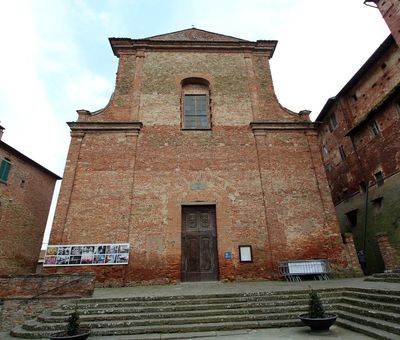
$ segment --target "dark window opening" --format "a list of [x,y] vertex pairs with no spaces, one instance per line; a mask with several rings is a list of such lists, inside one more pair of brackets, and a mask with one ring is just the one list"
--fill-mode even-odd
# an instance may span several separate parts
[[361,181],[360,183],[359,181],[359,190],[361,194],[364,194],[366,192],[367,188],[366,183],[365,181]]
[[335,112],[333,112],[329,117],[329,129],[331,133],[337,126],[337,121]]
[[344,189],[346,190],[343,190],[342,195],[344,200],[347,200],[349,198],[349,194],[348,189]]
[[8,178],[11,166],[11,163],[9,159],[6,158],[2,160],[0,166],[0,182],[7,183]]
[[201,128],[199,129],[209,128],[208,102],[207,98],[208,96],[204,94],[198,95],[194,94],[184,95],[184,128],[193,129]]
[[343,161],[347,159],[347,156],[345,152],[344,147],[345,146],[341,145],[339,146],[339,150],[341,158]]
[[375,137],[379,135],[380,135],[380,131],[378,123],[377,124],[376,120],[373,120],[370,124],[369,122],[369,127],[371,131],[373,136]]
[[329,163],[328,162],[325,166],[325,168],[327,172],[331,172],[333,168],[333,166]]
[[376,184],[378,187],[383,185],[384,181],[384,177],[382,171],[380,171],[374,174],[374,175],[376,182]]
[[358,208],[354,210],[350,211],[345,214],[349,222],[352,227],[356,227],[357,223]]
[[383,207],[383,197],[379,197],[371,201],[372,203],[373,209],[375,213],[381,212]]

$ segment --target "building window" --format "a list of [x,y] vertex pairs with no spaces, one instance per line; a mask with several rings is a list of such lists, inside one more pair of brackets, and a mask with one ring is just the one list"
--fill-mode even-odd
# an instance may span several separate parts
[[342,192],[342,196],[344,200],[348,200],[349,196],[349,192],[348,189],[344,189]]
[[200,78],[188,78],[181,81],[182,89],[182,129],[211,129],[211,124],[210,101],[211,103],[210,94],[209,83],[207,80]]
[[337,124],[336,115],[334,111],[329,117],[329,129],[331,133],[337,126]]
[[209,128],[208,100],[207,95],[202,94],[198,95],[193,94],[189,94],[184,96],[184,115],[183,124],[184,128],[189,129],[200,129]]
[[364,194],[366,192],[367,188],[366,182],[365,181],[361,181],[360,183],[359,181],[359,188],[360,194]]
[[380,135],[380,131],[378,123],[377,124],[376,120],[373,120],[370,124],[369,122],[369,127],[372,133],[373,137],[375,137],[379,135]]
[[356,209],[351,211],[350,211],[346,213],[346,216],[349,222],[352,227],[356,227],[357,223],[358,209]]
[[383,197],[379,197],[375,199],[374,199],[371,201],[372,203],[374,213],[378,213],[382,211],[383,205]]
[[343,161],[347,159],[347,156],[345,152],[344,147],[345,146],[341,145],[339,146],[339,150],[341,158]]
[[11,162],[10,160],[5,158],[5,159],[2,160],[0,166],[0,182],[7,183],[8,178],[10,169],[11,167]]
[[328,162],[325,166],[326,172],[331,172],[333,170],[333,166],[329,163]]
[[382,171],[378,171],[378,172],[374,174],[375,179],[376,183],[376,184],[378,187],[383,185],[384,181],[384,177]]

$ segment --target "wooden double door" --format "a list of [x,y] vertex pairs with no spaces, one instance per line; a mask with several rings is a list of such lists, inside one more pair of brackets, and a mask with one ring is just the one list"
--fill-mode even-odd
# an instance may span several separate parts
[[218,280],[218,264],[217,243],[215,206],[182,206],[182,281],[211,281]]

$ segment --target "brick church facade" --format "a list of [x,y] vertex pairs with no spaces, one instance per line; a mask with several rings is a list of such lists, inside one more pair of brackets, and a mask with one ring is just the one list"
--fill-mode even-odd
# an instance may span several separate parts
[[[330,194],[319,149],[316,126],[309,120],[308,111],[293,113],[279,104],[274,93],[269,64],[277,42],[262,40],[251,42],[194,28],[144,39],[111,38],[110,42],[114,53],[119,59],[115,90],[107,106],[96,112],[78,110],[78,121],[70,123],[71,142],[50,241],[51,245],[129,243],[129,264],[115,266],[70,266],[45,268],[47,272],[95,271],[99,282],[116,283],[262,279],[277,279],[279,261],[291,259],[328,259],[335,274],[347,275],[357,268],[354,262],[354,249],[343,243]],[[239,246],[246,246],[246,260],[239,257]]]

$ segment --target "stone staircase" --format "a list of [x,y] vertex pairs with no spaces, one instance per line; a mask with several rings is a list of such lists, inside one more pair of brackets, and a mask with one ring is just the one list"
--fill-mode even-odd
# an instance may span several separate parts
[[[81,299],[63,306],[59,309],[45,312],[35,320],[30,320],[12,330],[10,335],[21,338],[42,338],[64,329],[69,315],[77,307],[81,316],[81,326],[90,328],[93,336],[135,335],[135,339],[158,334],[185,333],[247,329],[303,326],[296,316],[308,309],[308,291],[302,291],[288,291],[232,294],[187,295],[179,296],[114,298],[104,299]],[[318,291],[327,311],[339,314],[338,325],[381,339],[400,339],[400,290],[396,292],[356,289],[327,289]]]
[[364,289],[348,289],[343,291],[341,301],[335,306],[338,316],[337,325],[365,334],[378,339],[400,339],[400,286],[398,291],[391,291]]
[[390,272],[382,273],[377,273],[372,275],[372,276],[365,278],[365,281],[379,282],[383,282],[400,283],[400,269],[397,269]]

